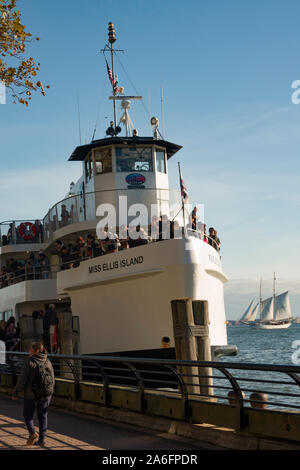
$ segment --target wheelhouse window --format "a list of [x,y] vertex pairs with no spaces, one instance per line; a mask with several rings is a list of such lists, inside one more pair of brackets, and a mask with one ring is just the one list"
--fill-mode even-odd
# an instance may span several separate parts
[[85,161],[85,168],[86,182],[87,182],[91,179],[93,175],[92,160],[92,156],[91,152],[90,152],[87,157]]
[[153,170],[152,147],[142,147],[132,148],[116,147],[116,164],[118,172],[135,172],[133,171],[152,172]]
[[166,167],[165,156],[165,152],[161,150],[156,149],[156,167],[157,171],[162,173],[166,173]]
[[110,148],[108,149],[98,149],[94,150],[95,170],[96,175],[98,174],[111,173],[112,171],[112,157],[111,150]]

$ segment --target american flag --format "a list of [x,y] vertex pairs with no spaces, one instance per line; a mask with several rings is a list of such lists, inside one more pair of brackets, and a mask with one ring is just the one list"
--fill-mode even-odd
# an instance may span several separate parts
[[108,64],[107,59],[106,61],[108,76],[114,91],[114,93],[118,93],[119,91],[118,85],[118,81],[116,80],[114,80],[113,74]]
[[179,167],[180,184],[181,192],[181,196],[183,201],[186,201],[188,198],[189,197],[188,194],[183,178],[182,178],[180,166]]

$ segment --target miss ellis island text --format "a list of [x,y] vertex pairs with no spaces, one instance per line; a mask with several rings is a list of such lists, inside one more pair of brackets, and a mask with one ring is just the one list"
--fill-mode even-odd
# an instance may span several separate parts
[[143,256],[139,256],[137,257],[125,258],[123,259],[105,263],[89,266],[89,273],[103,272],[116,269],[125,268],[136,265],[141,264],[145,261],[144,260]]

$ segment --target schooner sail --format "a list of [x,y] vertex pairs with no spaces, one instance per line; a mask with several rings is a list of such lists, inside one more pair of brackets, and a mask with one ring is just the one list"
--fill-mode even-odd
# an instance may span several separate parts
[[247,324],[251,317],[252,316],[253,308],[254,299],[253,299],[243,315],[240,320],[240,322],[245,323]]
[[259,312],[259,303],[257,303],[253,310],[251,315],[248,321],[250,322],[254,322],[255,321],[257,316]]
[[274,316],[274,320],[279,321],[290,319],[292,317],[290,303],[288,292],[288,291],[285,292],[275,297]]
[[271,297],[261,302],[261,321],[268,321],[273,320],[274,316],[273,314],[274,306],[274,301],[273,297]]

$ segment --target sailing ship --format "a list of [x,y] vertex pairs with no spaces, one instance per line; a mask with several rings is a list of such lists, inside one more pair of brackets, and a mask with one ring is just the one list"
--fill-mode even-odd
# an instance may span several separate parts
[[260,281],[260,301],[254,306],[254,298],[240,319],[240,323],[253,326],[262,329],[285,329],[292,325],[292,317],[289,296],[289,292],[287,291],[276,296],[275,289],[275,284],[276,278],[274,272],[273,283],[273,295],[265,300],[262,300],[261,295],[261,291],[262,281]]

